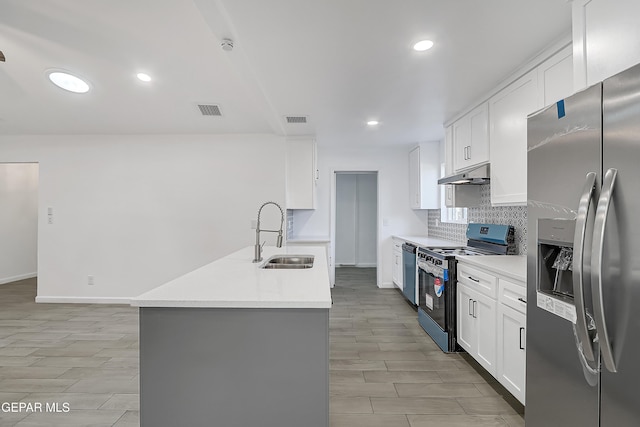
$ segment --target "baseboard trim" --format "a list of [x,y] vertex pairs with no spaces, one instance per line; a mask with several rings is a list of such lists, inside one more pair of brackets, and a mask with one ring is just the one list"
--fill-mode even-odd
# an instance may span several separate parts
[[60,303],[83,304],[109,304],[126,305],[130,305],[130,298],[126,298],[122,297],[118,298],[110,297],[68,297],[46,296],[36,296],[35,300],[37,304],[38,303]]
[[336,268],[342,267],[346,267],[365,268],[376,268],[378,264],[374,263],[359,263],[357,264],[336,264]]
[[28,273],[14,276],[0,279],[0,285],[10,283],[21,280],[37,277],[37,272],[32,272],[34,273]]
[[397,288],[397,286],[392,282],[382,282],[380,286],[380,288]]

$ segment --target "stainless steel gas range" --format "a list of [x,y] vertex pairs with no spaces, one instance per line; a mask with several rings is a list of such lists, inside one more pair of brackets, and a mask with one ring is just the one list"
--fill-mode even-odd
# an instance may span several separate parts
[[466,236],[468,240],[467,245],[456,248],[421,247],[417,249],[418,285],[419,290],[418,299],[418,319],[421,326],[432,338],[444,352],[454,352],[458,350],[456,338],[456,255],[474,256],[489,255],[511,255],[516,253],[514,234],[514,228],[508,225],[488,224],[468,224]]

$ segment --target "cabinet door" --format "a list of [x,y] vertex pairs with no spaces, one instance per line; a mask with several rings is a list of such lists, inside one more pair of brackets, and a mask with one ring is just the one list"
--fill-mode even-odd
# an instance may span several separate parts
[[317,171],[316,168],[316,146],[314,140],[304,139],[293,139],[288,141],[287,140],[286,183],[287,209],[315,209],[315,191]]
[[475,319],[477,326],[477,339],[476,360],[490,373],[495,377],[497,373],[496,364],[497,366],[497,338],[496,321],[497,317],[496,308],[496,301],[482,294],[477,294],[475,299],[474,310]]
[[398,251],[397,255],[398,269],[397,278],[398,282],[397,283],[400,289],[404,291],[404,282],[403,278],[404,274],[402,249],[400,248]]
[[403,265],[402,254],[401,250],[394,249],[392,271],[393,281],[396,285],[401,291],[403,289],[402,276]]
[[437,142],[422,143],[416,148],[410,152],[409,161],[410,195],[410,206],[414,209],[439,209],[440,207],[438,179],[440,175],[440,144]]
[[445,176],[453,175],[454,169],[454,152],[453,129],[453,124],[445,129],[444,157],[445,163]]
[[469,147],[467,151],[467,166],[470,166],[488,162],[490,150],[489,145],[488,122],[488,108],[486,102],[469,113],[470,127],[470,140]]
[[568,46],[541,64],[537,69],[538,77],[540,108],[545,107],[565,98],[573,93],[573,65],[572,46]]
[[461,347],[465,349],[470,355],[474,356],[477,337],[476,324],[473,315],[474,302],[476,293],[465,286],[458,284],[457,291],[457,340]]
[[420,209],[420,151],[419,146],[410,152],[409,157],[409,182],[410,204],[411,208],[416,209]]
[[501,91],[490,100],[490,118],[491,188],[491,205],[525,205],[527,198],[527,116],[538,109],[537,97],[538,91],[537,72],[535,70],[525,75]]
[[572,4],[573,12],[572,29],[573,35],[575,75],[575,91],[583,89],[622,71],[640,62],[640,26],[638,26],[638,17],[640,13],[640,2],[633,0],[574,0]]
[[500,304],[498,318],[498,373],[497,377],[501,384],[516,397],[521,403],[525,404],[525,368],[526,360],[525,341],[526,333],[525,329],[526,319],[525,315],[503,304]]
[[471,130],[469,117],[468,115],[461,118],[452,125],[453,131],[453,166],[455,172],[466,168],[468,164],[467,153],[471,138]]

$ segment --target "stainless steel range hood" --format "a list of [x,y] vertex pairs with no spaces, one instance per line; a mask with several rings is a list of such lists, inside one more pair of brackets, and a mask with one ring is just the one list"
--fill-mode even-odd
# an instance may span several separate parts
[[485,164],[464,172],[439,179],[437,184],[473,185],[486,184],[490,182],[490,173],[489,164]]

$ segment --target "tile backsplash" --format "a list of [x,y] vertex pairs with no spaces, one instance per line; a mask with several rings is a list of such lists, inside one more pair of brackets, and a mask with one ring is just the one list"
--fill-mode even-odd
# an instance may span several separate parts
[[[526,206],[492,207],[490,201],[490,184],[481,185],[481,201],[479,207],[472,207],[468,208],[468,222],[477,223],[502,224],[515,226],[515,237],[518,254],[525,255],[527,251],[527,210]],[[447,239],[462,243],[466,243],[466,225],[451,223],[444,223],[440,222],[440,209],[435,210],[428,210],[428,236],[433,237]]]

